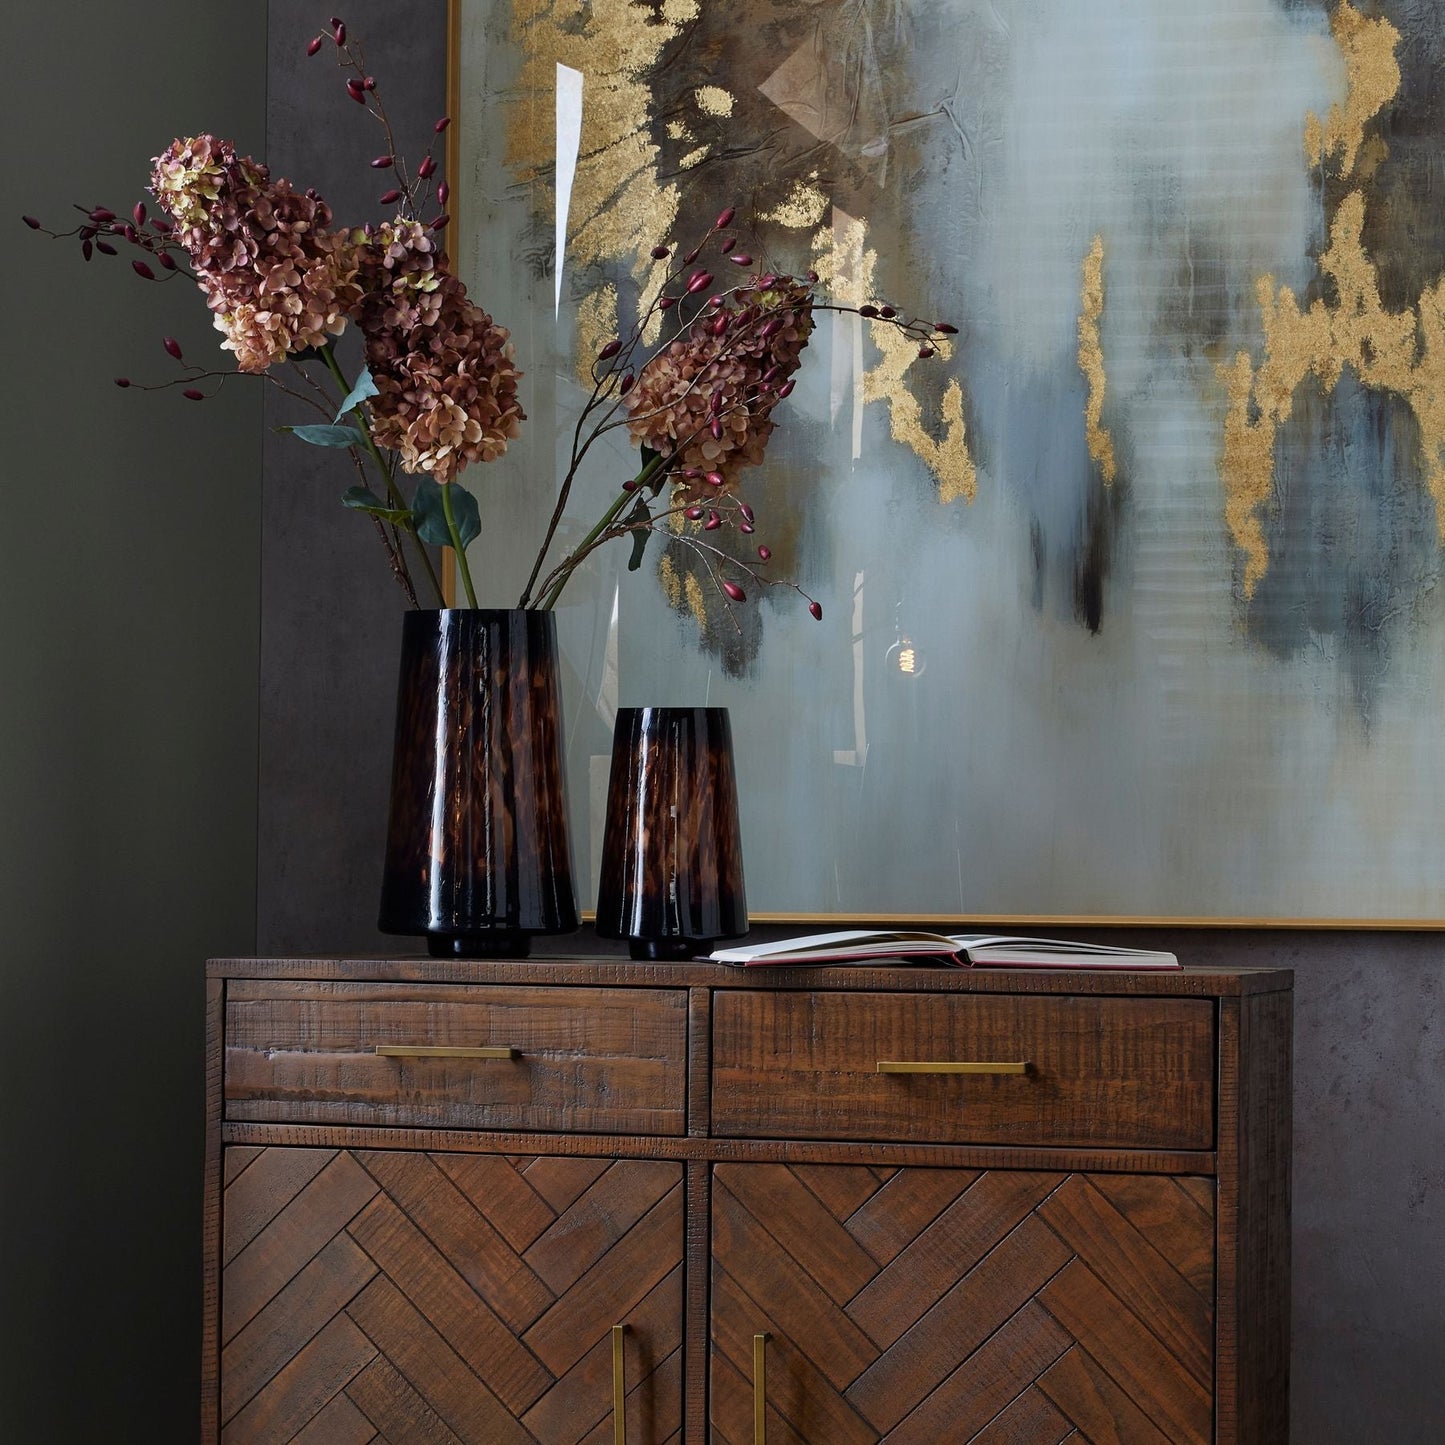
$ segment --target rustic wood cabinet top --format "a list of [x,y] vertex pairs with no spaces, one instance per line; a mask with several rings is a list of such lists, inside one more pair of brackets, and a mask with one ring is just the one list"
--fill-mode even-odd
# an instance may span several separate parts
[[677,963],[639,963],[620,958],[579,955],[514,960],[475,961],[439,960],[422,955],[212,959],[206,964],[209,978],[298,978],[339,980],[649,987],[761,988],[1113,995],[1238,997],[1289,990],[1294,982],[1292,970],[1193,968],[1159,971],[967,968],[904,965],[844,965],[793,967],[740,967],[700,961]]

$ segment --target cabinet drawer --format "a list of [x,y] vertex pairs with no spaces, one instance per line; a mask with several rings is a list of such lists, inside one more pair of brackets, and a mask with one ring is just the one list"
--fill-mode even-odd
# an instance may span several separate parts
[[685,1133],[687,998],[684,990],[239,981],[228,984],[225,1017],[224,1101],[227,1120],[428,1127],[670,1134]]
[[[727,991],[714,997],[712,1128],[721,1136],[1205,1150],[1214,1148],[1215,1005],[1202,999]],[[1021,1072],[879,1072],[879,1063],[1025,1065]]]

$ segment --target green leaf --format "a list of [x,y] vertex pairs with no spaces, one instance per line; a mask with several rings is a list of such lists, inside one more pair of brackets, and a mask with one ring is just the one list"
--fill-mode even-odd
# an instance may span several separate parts
[[410,522],[412,514],[409,508],[393,508],[379,496],[364,486],[353,486],[344,493],[342,499],[343,505],[375,515],[388,522],[404,525]]
[[342,418],[366,400],[379,394],[371,374],[364,369],[338,410],[336,419],[339,423]]
[[[661,459],[662,454],[644,444],[639,444],[641,466],[639,476],[654,463]],[[666,478],[666,472],[664,468],[660,468],[646,484],[649,488],[653,497],[657,497]]]
[[651,535],[651,513],[640,493],[625,519],[626,524],[635,529],[632,533],[632,552],[627,565],[627,570],[636,572],[640,568],[648,541]]
[[363,439],[360,433],[353,427],[323,424],[279,427],[279,431],[293,434],[301,440],[313,445],[334,448],[343,448],[362,445]]
[[[443,500],[443,485],[425,476],[418,484],[413,499],[412,511],[417,523],[417,531],[422,540],[437,545],[452,545],[452,538],[447,526]],[[450,490],[453,516],[463,547],[467,546],[481,531],[479,508],[476,499],[459,484],[454,482],[445,485]]]

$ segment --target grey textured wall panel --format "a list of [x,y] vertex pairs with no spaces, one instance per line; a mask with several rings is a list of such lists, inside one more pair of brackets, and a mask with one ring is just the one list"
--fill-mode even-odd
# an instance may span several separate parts
[[[273,428],[302,418],[288,398],[273,395],[267,401],[264,470],[258,945],[263,952],[375,949],[387,943],[374,927],[380,887],[403,595],[392,579],[370,521],[340,506],[340,495],[357,480],[342,455],[301,444]],[[368,162],[386,148],[383,128],[348,97],[329,42],[314,58],[305,54],[307,40],[325,25],[331,6],[287,3],[269,7],[267,155],[273,171],[322,193],[339,224],[382,220],[389,212],[376,203],[387,182]],[[382,0],[359,0],[344,7],[347,24],[364,45],[368,66],[378,79],[400,152],[414,158],[424,151],[445,103],[445,5],[436,0],[400,7]],[[349,376],[360,366],[353,336],[343,349]]]

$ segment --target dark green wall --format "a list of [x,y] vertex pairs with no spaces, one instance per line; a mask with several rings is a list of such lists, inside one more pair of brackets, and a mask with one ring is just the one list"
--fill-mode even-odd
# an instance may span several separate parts
[[0,609],[0,1410],[0,1437],[9,1442],[187,1441],[196,1438],[200,1269],[203,958],[251,947],[254,939],[261,410],[258,388],[230,382],[222,399],[201,404],[112,386],[115,374],[164,379],[177,370],[160,343],[170,333],[197,359],[219,355],[202,300],[187,280],[153,286],[135,278],[124,255],[82,265],[75,242],[53,243],[20,225],[22,211],[67,227],[70,202],[128,207],[141,197],[151,158],[181,130],[214,129],[260,152],[265,109],[265,7],[134,0],[127,5],[7,5],[0,107],[7,192],[0,223],[3,293]]

